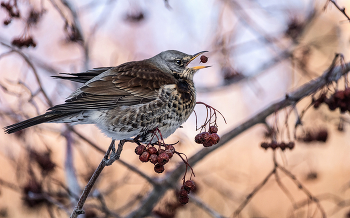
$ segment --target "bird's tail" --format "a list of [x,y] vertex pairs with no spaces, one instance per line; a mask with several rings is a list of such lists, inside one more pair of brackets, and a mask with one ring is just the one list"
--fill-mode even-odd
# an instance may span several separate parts
[[4,129],[5,133],[10,134],[24,129],[35,125],[47,122],[53,121],[57,119],[62,118],[71,114],[63,113],[55,113],[49,112],[42,115],[32,118],[29,119],[12,125],[4,127]]

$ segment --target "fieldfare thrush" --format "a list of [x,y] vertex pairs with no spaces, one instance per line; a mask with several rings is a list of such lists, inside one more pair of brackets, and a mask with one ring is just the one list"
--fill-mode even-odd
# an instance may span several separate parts
[[125,63],[115,67],[96,68],[82,73],[70,74],[66,76],[56,76],[54,77],[82,83],[84,84],[71,94],[64,103],[49,108],[45,114],[8,126],[4,128],[6,133],[12,133],[42,123],[94,124],[104,133],[113,140],[129,139],[139,135],[141,142],[150,142],[150,137],[148,132],[158,128],[164,139],[170,135],[186,121],[192,112],[196,103],[196,94],[192,76],[200,69],[208,67],[204,66],[187,67],[188,64],[205,51],[192,55],[173,50],[168,50],[148,59]]

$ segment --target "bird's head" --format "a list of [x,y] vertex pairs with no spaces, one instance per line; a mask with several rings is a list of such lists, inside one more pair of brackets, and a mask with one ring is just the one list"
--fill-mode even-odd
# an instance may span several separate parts
[[175,77],[192,79],[195,72],[196,72],[200,69],[206,68],[210,66],[197,66],[189,68],[188,64],[199,56],[208,51],[205,51],[199,52],[193,55],[189,55],[175,50],[167,50],[149,59],[152,63],[158,65],[156,66],[160,68],[166,72],[171,74],[175,76]]

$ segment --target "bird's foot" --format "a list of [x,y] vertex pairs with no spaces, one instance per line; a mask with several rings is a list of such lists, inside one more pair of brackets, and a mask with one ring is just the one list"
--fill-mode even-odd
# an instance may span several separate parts
[[[106,154],[103,160],[105,165],[108,166],[112,165],[114,162],[120,158],[121,151],[122,151],[124,143],[128,140],[121,140],[118,145],[118,149],[116,151],[114,140],[111,143],[109,148],[110,154]],[[109,159],[108,157],[109,155]]]

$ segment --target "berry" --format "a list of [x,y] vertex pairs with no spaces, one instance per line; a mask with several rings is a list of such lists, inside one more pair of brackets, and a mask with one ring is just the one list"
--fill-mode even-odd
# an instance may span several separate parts
[[154,171],[157,173],[161,173],[164,172],[164,166],[159,164],[156,164],[154,167]]
[[316,140],[322,142],[326,142],[328,137],[328,131],[325,129],[321,130],[320,130],[317,135],[316,138]]
[[214,133],[213,133],[211,134],[210,135],[210,142],[213,144],[217,144],[220,140],[220,136],[218,134]]
[[137,155],[141,155],[145,150],[146,149],[144,145],[140,145],[135,148],[135,152]]
[[202,144],[203,142],[203,135],[200,133],[196,135],[195,138],[195,142],[199,144]]
[[165,148],[166,150],[170,150],[173,154],[175,151],[175,149],[173,145],[166,145]]
[[287,146],[286,143],[282,142],[279,144],[279,146],[283,152],[285,150]]
[[165,152],[168,156],[170,158],[172,158],[173,154],[173,153],[170,149],[166,149]]
[[143,162],[148,162],[150,155],[147,151],[144,151],[139,157],[140,161]]
[[166,164],[169,160],[169,156],[164,152],[158,155],[158,162],[161,166],[162,165]]
[[184,189],[182,187],[179,193],[179,197],[182,198],[180,197],[184,197],[188,196],[189,193],[187,193],[189,192]]
[[303,141],[309,143],[307,142],[311,142],[315,140],[315,139],[312,133],[308,131],[307,133],[306,131],[305,137],[304,135]]
[[208,141],[210,142],[204,142],[203,145],[205,147],[211,147],[213,145],[212,142]]
[[267,149],[269,146],[270,145],[266,142],[262,142],[261,145],[261,147],[265,149],[266,151]]
[[202,132],[204,133],[200,133],[202,134],[203,142],[204,143],[211,141],[210,140],[210,133],[206,132]]
[[203,54],[200,58],[200,62],[205,63],[208,61],[208,57],[207,57],[204,55]]
[[182,204],[187,204],[189,200],[189,197],[187,196],[183,197],[181,197],[179,198],[179,202]]
[[195,185],[194,181],[190,180],[187,180],[184,184],[183,186],[185,190],[190,191],[191,191],[195,190]]
[[315,109],[318,109],[321,104],[321,102],[317,100],[316,100],[313,106]]
[[218,132],[218,128],[215,126],[210,126],[209,129],[209,133],[213,134],[211,133],[217,133]]
[[157,152],[158,152],[156,148],[152,146],[153,147],[150,147],[146,150],[151,154],[157,154]]
[[291,150],[295,147],[295,143],[293,142],[289,142],[288,145],[287,145],[290,150]]
[[165,152],[165,150],[160,148],[158,151],[158,155]]
[[150,162],[154,164],[158,163],[158,155],[154,154],[151,154],[149,158]]
[[274,151],[276,149],[278,145],[276,141],[274,140],[272,140],[271,144],[270,142],[270,146]]
[[350,88],[349,87],[345,89],[344,92],[345,97],[348,97],[349,99],[350,95]]
[[345,95],[344,91],[338,91],[334,93],[334,98],[338,99],[342,99],[340,100],[344,99]]
[[11,19],[7,19],[3,21],[3,24],[6,26],[10,24],[12,20]]

